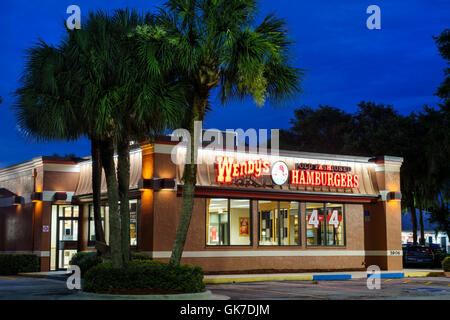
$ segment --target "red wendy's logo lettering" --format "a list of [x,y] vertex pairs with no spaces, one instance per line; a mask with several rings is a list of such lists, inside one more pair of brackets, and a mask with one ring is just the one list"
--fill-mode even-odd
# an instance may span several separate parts
[[257,178],[264,174],[270,174],[270,165],[269,161],[257,160],[251,160],[241,163],[234,163],[234,157],[217,157],[217,182],[222,183],[231,183],[233,178],[239,177],[247,175],[252,175]]

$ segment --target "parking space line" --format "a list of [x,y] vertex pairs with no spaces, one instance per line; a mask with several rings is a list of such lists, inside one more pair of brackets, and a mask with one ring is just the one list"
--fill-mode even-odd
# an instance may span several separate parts
[[300,283],[302,284],[288,283],[279,283],[283,286],[295,286],[299,285],[304,286],[316,288],[335,289],[343,290],[347,291],[362,292],[367,292],[366,290],[362,290],[358,289],[350,288],[336,286],[332,286],[317,284],[308,284]]
[[428,285],[432,283],[432,281],[429,281],[424,284],[427,285]]
[[269,293],[285,294],[290,295],[300,296],[313,298],[322,299],[327,299],[327,298],[323,296],[319,296],[307,294],[294,293],[290,292],[285,292],[273,290],[259,289],[250,288],[234,287],[232,288],[226,287],[226,289],[232,290],[234,289],[248,291],[264,292]]

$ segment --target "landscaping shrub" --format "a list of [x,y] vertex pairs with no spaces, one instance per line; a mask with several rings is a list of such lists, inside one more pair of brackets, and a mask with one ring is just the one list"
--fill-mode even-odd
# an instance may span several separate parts
[[205,287],[203,280],[203,270],[197,266],[190,266],[184,265],[174,266],[157,261],[147,260],[133,260],[126,263],[122,269],[113,268],[110,262],[106,262],[99,264],[88,271],[84,278],[83,290],[90,292],[105,293],[114,293],[119,291],[134,290],[161,291],[170,292],[199,292],[204,291]]
[[134,260],[151,260],[150,256],[144,253],[140,252],[132,252],[131,255],[131,259]]
[[34,254],[0,254],[0,275],[14,275],[23,272],[36,272],[40,271],[40,264],[39,257]]
[[71,259],[69,263],[71,265],[76,265],[80,266],[81,276],[84,276],[87,271],[91,268],[102,262],[101,258],[97,256],[97,252],[95,251],[86,251],[84,252],[77,252]]
[[438,251],[434,253],[434,266],[439,267],[441,266],[442,262],[445,258],[447,253]]
[[450,270],[450,256],[447,256],[442,262],[442,268],[445,272],[449,272]]

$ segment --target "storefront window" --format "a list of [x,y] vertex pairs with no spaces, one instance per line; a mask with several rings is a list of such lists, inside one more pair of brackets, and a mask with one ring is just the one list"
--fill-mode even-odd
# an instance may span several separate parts
[[327,245],[344,246],[344,225],[343,204],[336,204],[326,203],[327,223]]
[[207,199],[206,229],[207,233],[206,237],[207,241],[207,245],[251,245],[251,229],[250,200],[246,199]]
[[258,203],[258,207],[260,223],[260,236],[259,245],[277,245],[278,243],[276,220],[278,215],[278,201],[271,201],[259,200]]
[[306,203],[306,233],[307,245],[314,246],[341,246],[345,245],[344,228],[344,204],[320,203]]
[[281,245],[300,245],[299,218],[299,202],[280,202],[280,227]]
[[137,200],[130,200],[129,206],[130,210],[129,209],[130,219],[130,245],[133,246],[137,246]]
[[[88,231],[89,235],[88,240],[88,245],[91,246],[95,246],[95,242],[96,238],[94,218],[93,206],[89,204],[89,222]],[[101,222],[103,229],[106,235],[105,226],[105,206],[101,206]]]
[[305,214],[306,222],[306,237],[307,245],[314,245],[318,246],[325,245],[325,226],[324,207],[324,203],[306,203],[306,210]]
[[[129,201],[130,213],[130,246],[137,246],[137,201],[138,200],[134,199]],[[109,206],[101,206],[101,216],[102,226],[104,230],[106,243],[109,244],[109,221],[108,223],[109,215]],[[91,204],[89,207],[89,238],[88,236],[89,241],[88,246],[95,246],[95,227],[93,210],[93,206]]]
[[259,245],[300,245],[299,210],[299,202],[284,202],[260,200],[258,204],[260,232]]
[[242,200],[238,200],[230,199],[230,235],[231,245],[251,245],[251,232],[250,234],[251,227],[250,204],[250,200],[246,199]]

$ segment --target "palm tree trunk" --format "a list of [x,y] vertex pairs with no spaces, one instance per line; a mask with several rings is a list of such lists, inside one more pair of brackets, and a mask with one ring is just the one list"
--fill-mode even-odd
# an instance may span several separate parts
[[175,265],[179,265],[181,260],[182,255],[190,223],[193,209],[195,191],[197,167],[195,160],[197,157],[198,150],[194,141],[197,137],[195,135],[195,121],[199,121],[203,119],[204,111],[207,103],[208,91],[205,94],[194,97],[192,112],[189,125],[189,131],[191,139],[189,148],[190,146],[190,153],[186,151],[186,162],[184,166],[183,181],[182,204],[182,210],[170,259],[170,264]]
[[413,244],[416,245],[417,243],[417,223],[416,210],[412,205],[410,208],[412,223],[413,240]]
[[118,143],[118,164],[117,168],[119,193],[120,207],[121,229],[121,233],[122,251],[123,261],[125,262],[130,260],[130,224],[129,201],[129,192],[130,170],[129,145],[129,140],[123,140]]
[[170,264],[175,265],[179,265],[180,263],[190,223],[193,209],[196,178],[196,164],[185,164],[183,179],[184,183],[183,185],[182,200],[182,210],[178,226],[174,244],[172,252],[170,259]]
[[107,247],[105,239],[105,235],[103,227],[101,221],[101,209],[100,205],[101,197],[101,183],[102,171],[100,155],[100,151],[99,140],[96,138],[91,138],[92,171],[92,178],[93,200],[93,213],[94,217],[95,237],[96,240],[95,245],[98,255],[102,257],[105,257],[107,251]]
[[420,239],[420,243],[421,245],[425,245],[424,228],[423,216],[423,212],[421,208],[419,208],[419,217],[420,231],[421,238]]
[[120,268],[123,266],[123,261],[121,243],[120,219],[118,209],[118,186],[114,162],[114,145],[111,139],[102,141],[101,146],[101,157],[102,165],[104,169],[106,178],[109,210],[109,229],[110,235],[109,240],[111,252],[111,258],[113,267]]

